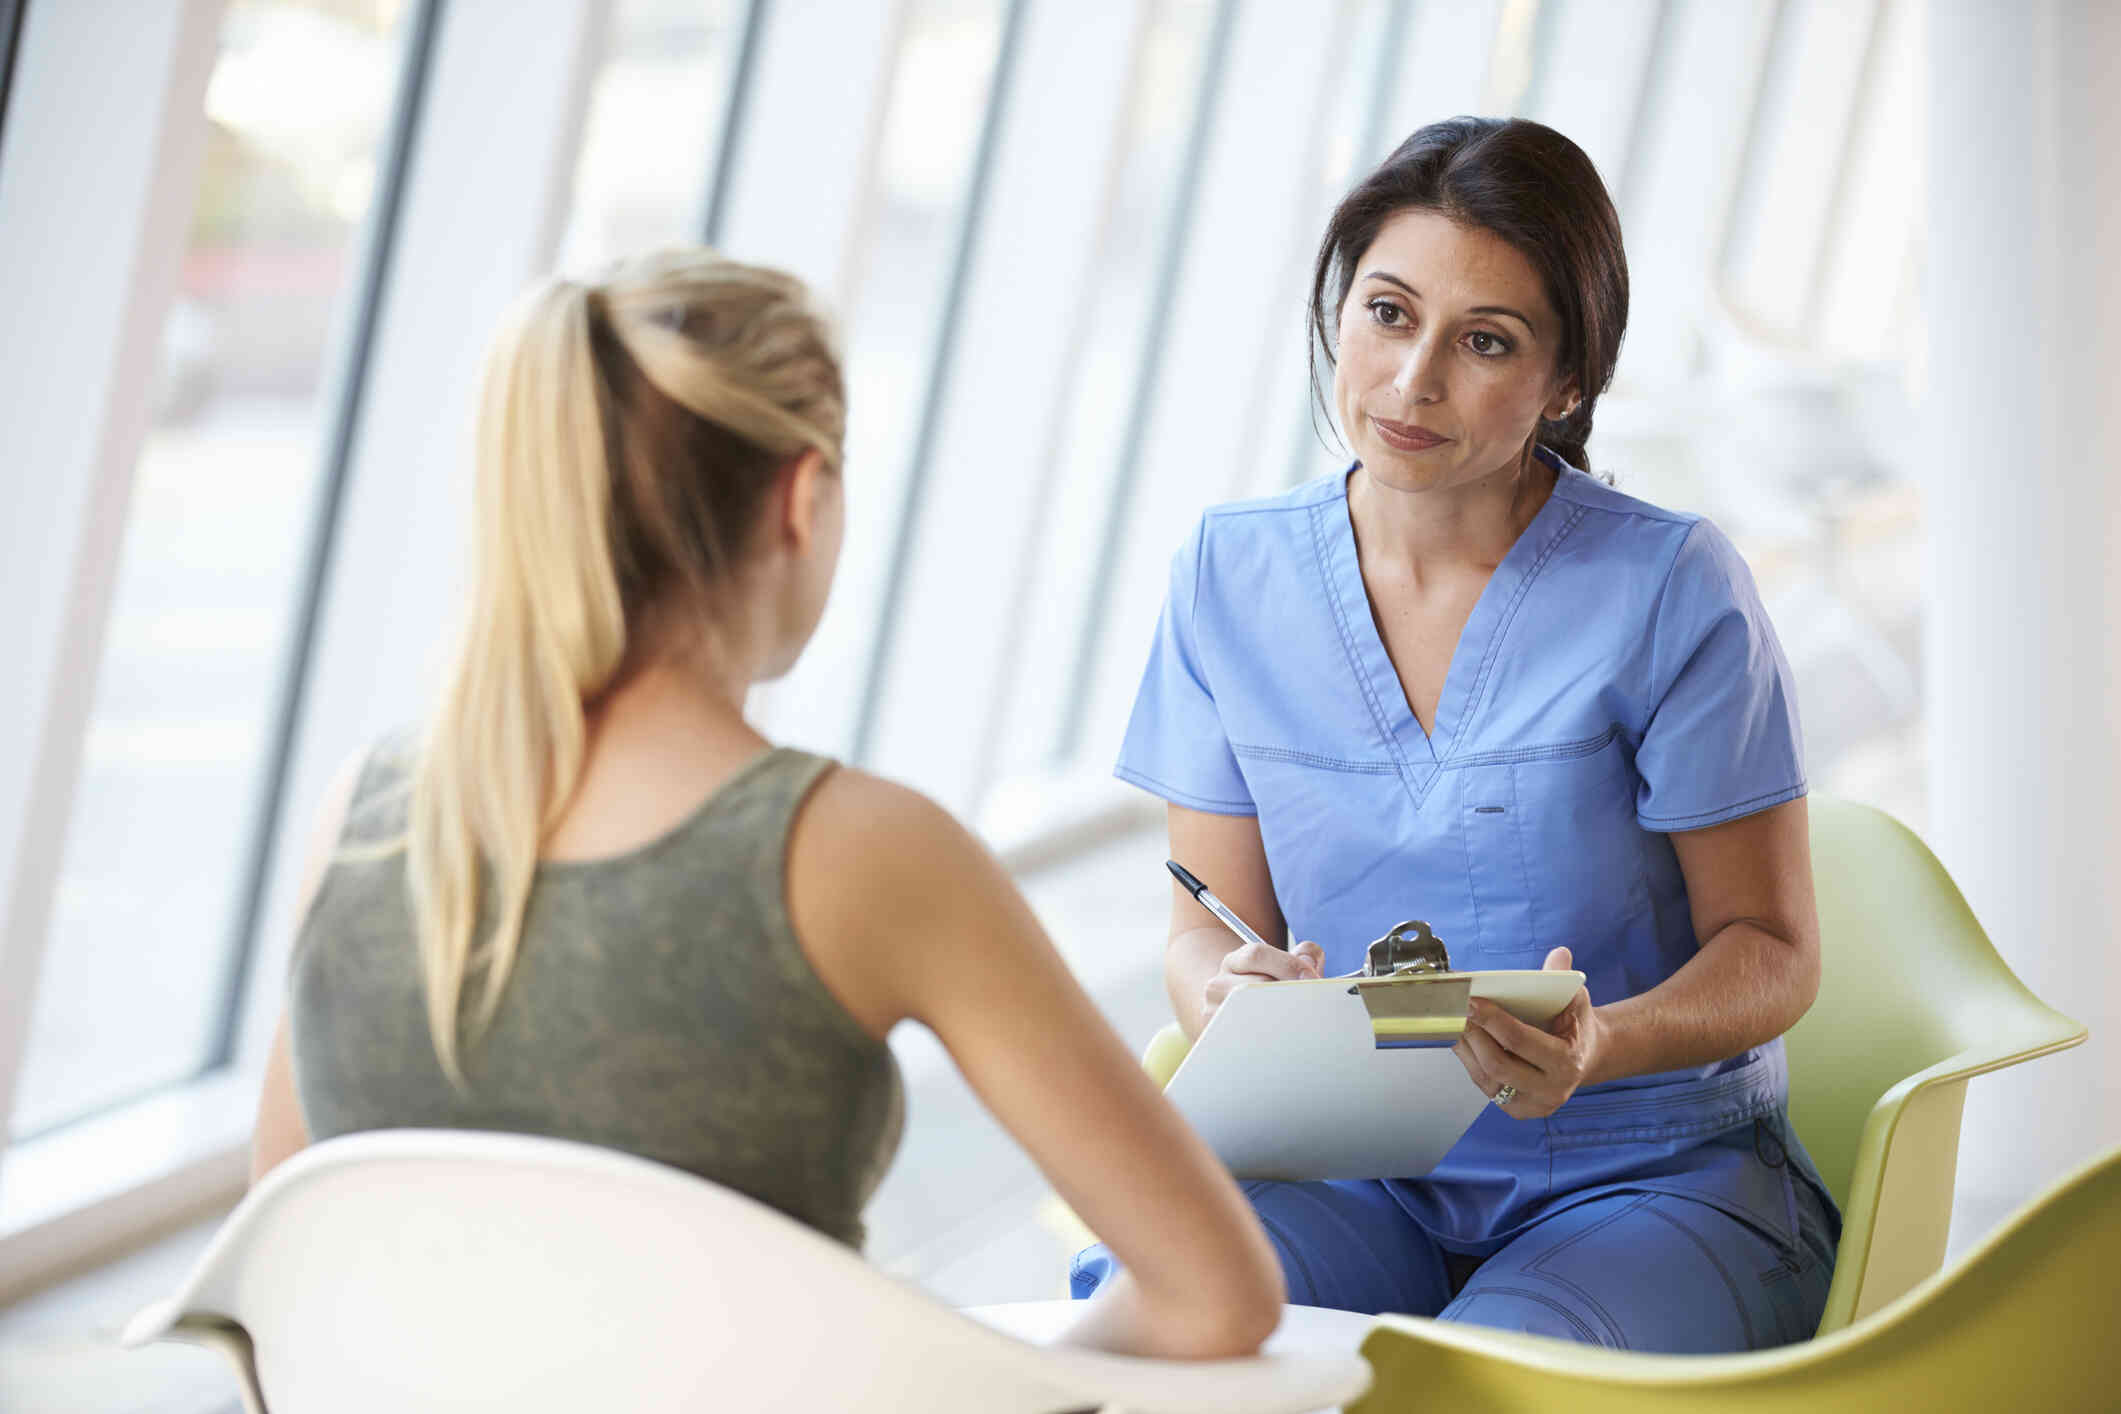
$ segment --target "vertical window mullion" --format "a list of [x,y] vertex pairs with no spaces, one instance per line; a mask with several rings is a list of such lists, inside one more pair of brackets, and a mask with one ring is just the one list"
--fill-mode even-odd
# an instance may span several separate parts
[[1749,195],[1760,175],[1757,170],[1768,135],[1765,122],[1768,95],[1779,73],[1789,62],[1795,43],[1796,22],[1790,0],[1771,0],[1771,7],[1762,24],[1755,50],[1750,83],[1745,96],[1746,117],[1742,140],[1722,198],[1710,266],[1711,283],[1728,294],[1732,264]]
[[951,377],[971,266],[977,252],[1024,25],[1027,0],[1008,0],[990,83],[979,143],[964,202],[926,381],[923,404],[895,525],[882,600],[864,676],[850,759],[861,765],[872,757],[882,692],[896,641],[896,623],[908,576],[907,558],[914,542],[920,505],[928,483],[945,396]]
[[281,819],[317,643],[319,619],[328,584],[380,315],[395,249],[405,188],[432,66],[434,39],[445,0],[415,0],[377,195],[369,213],[358,288],[331,399],[332,411],[310,528],[298,606],[284,655],[271,743],[253,811],[253,833],[231,940],[214,1040],[202,1070],[212,1070],[232,1062],[240,1039],[250,979],[255,966],[265,900],[279,852]]
[[748,114],[761,45],[761,36],[770,18],[771,0],[747,0],[736,53],[730,65],[720,128],[712,157],[704,207],[699,224],[703,244],[718,248],[726,226],[734,176],[735,158]]
[[[1079,395],[1095,319],[1094,293],[1074,301],[1058,362],[1051,438],[1039,449],[1030,533],[1024,540],[1025,549],[1012,576],[1004,621],[1013,626],[1026,625],[1033,597],[1046,576],[1048,536],[1040,533],[1056,498],[1068,406]],[[1011,710],[1029,646],[1027,633],[1012,631],[1003,639],[992,679],[994,690],[973,754],[965,805],[966,818],[984,820],[996,783],[1002,774],[1006,738],[1016,714]],[[1122,86],[1122,110],[1113,127],[1098,199],[1098,215],[1086,268],[1092,274],[1085,291],[1094,291],[1095,275],[1109,255],[1129,145],[1133,139],[1128,120],[1146,64],[1154,17],[1152,4],[1144,2],[1136,16],[1127,59],[1127,79]]]
[[19,48],[21,32],[27,9],[27,0],[0,0],[0,134],[4,134],[9,94],[12,85],[15,57]]
[[1219,0],[1194,105],[1192,125],[1171,204],[1172,213],[1154,289],[1120,459],[1104,521],[1090,587],[1091,601],[1074,648],[1075,668],[1069,700],[1054,749],[1056,760],[1073,759],[1080,744],[1092,693],[1096,663],[1123,545],[1125,521],[1157,396],[1172,307],[1192,234],[1193,212],[1230,62],[1237,7],[1234,0]]
[[1856,153],[1870,123],[1871,105],[1865,101],[1877,79],[1886,28],[1887,0],[1873,0],[1862,55],[1854,80],[1855,93],[1836,153],[1831,192],[1821,219],[1824,233],[1814,248],[1797,333],[1808,344],[1816,338],[1826,294],[1836,236],[1846,220]]

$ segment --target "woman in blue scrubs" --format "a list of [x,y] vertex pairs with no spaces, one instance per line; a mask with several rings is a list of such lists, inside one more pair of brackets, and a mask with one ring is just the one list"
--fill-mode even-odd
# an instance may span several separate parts
[[[1588,984],[1545,1030],[1477,1003],[1457,1056],[1492,1104],[1439,1166],[1421,1179],[1245,1185],[1282,1261],[1291,1302],[1365,1311],[1410,1312],[1637,1350],[1707,1352],[1765,1347],[1809,1337],[1825,1305],[1840,1217],[1788,1124],[1782,1034],[1811,1005],[1820,977],[1799,730],[1790,672],[1741,557],[1709,521],[1631,498],[1583,470],[1596,397],[1610,382],[1626,319],[1627,275],[1617,216],[1591,162],[1560,133],[1529,122],[1458,119],[1420,129],[1339,205],[1316,265],[1310,316],[1354,466],[1281,496],[1209,509],[1182,549],[1116,773],[1168,801],[1171,850],[1267,939],[1306,938],[1289,952],[1245,946],[1177,888],[1165,972],[1177,1019],[1196,1036],[1234,988],[1359,969],[1365,945],[1402,918],[1426,918],[1462,969],[1580,967]],[[1078,1257],[1073,1285],[1087,1295],[1112,1269],[1101,1247]]]

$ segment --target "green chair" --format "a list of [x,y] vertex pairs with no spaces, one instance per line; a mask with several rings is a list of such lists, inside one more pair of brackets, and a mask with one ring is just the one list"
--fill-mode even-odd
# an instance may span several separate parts
[[[1942,866],[1913,833],[1880,810],[1814,795],[1808,802],[1824,972],[1819,998],[1786,1039],[1793,1125],[1843,1209],[1844,1226],[1821,1336],[1882,1307],[1940,1268],[1948,1232],[1965,1084],[1970,1077],[2082,1043],[2086,1028],[2044,1005],[2019,981],[1995,951]],[[1175,1025],[1151,1040],[1142,1062],[1158,1083],[1168,1083],[1190,1044]]]
[[1794,1345],[1739,1355],[1691,1356],[1637,1354],[1408,1316],[1381,1316],[1361,1347],[1376,1376],[1369,1395],[1347,1407],[1348,1414],[1397,1414],[1413,1410],[1480,1410],[1495,1414],[1564,1410],[1571,1414],[1642,1414],[1709,1409],[1747,1414],[1838,1414],[1842,1411],[1919,1410],[1927,1414],[2020,1408],[2041,1411],[2112,1409],[2121,1401],[2121,1341],[2114,1338],[2114,1313],[2121,1308],[2121,1148],[2066,1177],[1984,1240],[1966,1259],[1852,1326]]
[[1834,1331],[1884,1306],[1936,1272],[1942,1263],[1950,1221],[1965,1086],[1970,1077],[2079,1045],[2087,1028],[2040,1002],[2002,961],[1943,867],[1914,833],[1879,809],[1815,796],[1810,803],[1812,854],[1825,969],[1819,997],[1787,1038],[1791,1122],[1843,1210],[1844,1227],[1821,1334]]

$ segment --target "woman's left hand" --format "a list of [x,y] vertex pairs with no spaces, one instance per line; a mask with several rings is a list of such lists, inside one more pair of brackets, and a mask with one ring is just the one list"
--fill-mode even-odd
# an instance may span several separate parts
[[[1466,1031],[1453,1049],[1477,1087],[1492,1099],[1505,1085],[1515,1086],[1515,1093],[1503,1109],[1515,1119],[1534,1119],[1552,1114],[1590,1077],[1606,1040],[1606,1025],[1590,1002],[1587,989],[1580,988],[1567,1006],[1544,1030],[1514,1017],[1500,1006],[1478,997],[1470,1003]],[[1568,970],[1573,962],[1568,948],[1554,948],[1546,957],[1542,970]]]

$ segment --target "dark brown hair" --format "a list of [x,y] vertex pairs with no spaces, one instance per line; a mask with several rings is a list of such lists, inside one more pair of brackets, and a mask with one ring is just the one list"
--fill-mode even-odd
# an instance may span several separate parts
[[1331,419],[1322,371],[1336,362],[1332,337],[1361,259],[1388,218],[1405,209],[1433,209],[1461,226],[1491,232],[1525,256],[1539,274],[1563,328],[1557,366],[1574,377],[1580,400],[1567,418],[1540,421],[1536,439],[1578,468],[1588,469],[1587,452],[1596,399],[1610,384],[1628,317],[1629,281],[1618,216],[1593,163],[1577,145],[1557,131],[1529,120],[1458,117],[1423,126],[1342,199],[1329,222],[1317,256],[1309,302],[1311,333],[1309,363],[1314,398]]

